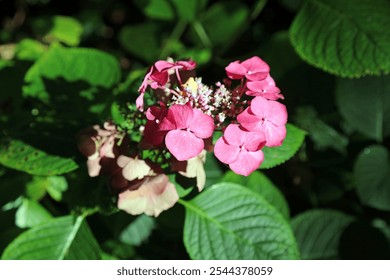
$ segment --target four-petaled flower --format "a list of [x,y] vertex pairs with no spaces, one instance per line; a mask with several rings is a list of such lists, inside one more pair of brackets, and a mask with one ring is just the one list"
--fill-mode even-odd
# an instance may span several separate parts
[[225,69],[227,74],[229,78],[234,80],[239,79],[245,78],[250,81],[259,81],[265,79],[269,73],[270,69],[267,63],[258,57],[255,56],[242,62],[238,61],[233,62],[228,65]]
[[259,167],[264,158],[263,152],[261,150],[266,142],[265,136],[260,132],[245,131],[236,124],[230,124],[226,129],[223,136],[216,142],[214,149],[215,156],[222,162],[229,164],[229,166],[235,173],[247,176]]
[[171,106],[168,110],[167,116],[164,118],[159,127],[161,131],[168,131],[165,137],[165,143],[168,149],[176,159],[182,161],[190,159],[200,154],[204,147],[204,139],[211,137],[214,130],[214,119],[203,113],[199,110],[191,107],[192,106],[188,103],[184,105],[178,104]]

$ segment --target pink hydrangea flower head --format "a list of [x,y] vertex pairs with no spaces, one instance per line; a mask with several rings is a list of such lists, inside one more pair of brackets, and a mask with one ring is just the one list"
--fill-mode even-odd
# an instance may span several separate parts
[[269,73],[270,69],[267,63],[260,58],[256,56],[248,59],[242,62],[238,61],[232,62],[225,68],[227,75],[230,79],[240,79],[245,78],[250,81],[259,81],[265,79]]
[[276,85],[274,81],[270,75],[268,75],[264,80],[258,81],[247,81],[246,85],[248,89],[246,92],[247,95],[252,96],[261,96],[267,99],[271,100],[284,99],[284,95],[280,94],[280,90]]
[[169,180],[165,174],[160,174],[153,177],[146,177],[145,179],[138,189],[134,190],[128,190],[119,194],[118,203],[118,208],[132,215],[138,215],[144,213],[147,215],[157,217],[161,212],[170,208],[176,203],[179,198],[175,187]]
[[214,123],[213,119],[196,108],[192,108],[190,104],[188,103],[184,105],[176,104],[170,107],[166,117],[162,122],[159,129],[168,132],[165,138],[165,143],[168,149],[176,159],[181,161],[190,159],[200,154],[200,153],[204,148],[204,139],[211,137],[214,129]]
[[247,176],[259,167],[264,158],[263,152],[261,150],[265,144],[266,140],[262,132],[258,132],[246,131],[236,124],[230,124],[226,129],[223,136],[217,140],[214,149],[215,156],[222,162],[228,164],[231,169],[236,173],[242,175]]
[[256,96],[252,101],[251,104],[247,109],[237,116],[237,119],[243,127],[249,131],[257,131],[261,132],[265,135],[266,141],[266,146],[272,147],[273,146],[280,146],[286,136],[287,111],[285,105],[273,100],[268,100],[260,96]]

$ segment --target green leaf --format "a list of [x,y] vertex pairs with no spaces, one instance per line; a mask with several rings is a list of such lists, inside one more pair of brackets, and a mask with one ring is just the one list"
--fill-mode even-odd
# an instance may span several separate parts
[[23,60],[34,61],[40,58],[45,52],[47,48],[47,47],[40,43],[40,42],[30,39],[26,38],[28,39],[24,39],[17,44],[16,49],[16,56],[19,60]]
[[390,211],[390,171],[389,152],[385,147],[378,145],[372,145],[363,150],[359,155],[354,166],[354,177],[356,182],[357,192],[359,197],[363,204],[382,210]]
[[126,244],[134,246],[138,246],[145,242],[149,237],[156,226],[155,219],[149,216],[143,215],[138,217],[121,232],[119,238],[120,241]]
[[298,128],[291,124],[286,125],[287,130],[287,134],[284,140],[282,145],[278,147],[264,147],[262,151],[264,152],[264,160],[260,167],[260,168],[265,169],[271,168],[281,164],[293,157],[298,150],[301,146],[304,140],[306,132]]
[[385,76],[375,77],[367,77],[356,80],[340,79],[336,89],[336,99],[339,110],[341,114],[350,126],[366,136],[381,142],[386,137],[390,135],[390,75]]
[[233,183],[219,183],[207,189],[191,201],[180,201],[186,207],[186,214],[184,230],[184,244],[189,254],[192,259],[298,259],[298,250],[290,226],[278,211],[259,195],[253,195],[253,192]]
[[53,16],[49,17],[41,17],[33,21],[33,27],[37,33],[41,34],[46,42],[60,41],[70,46],[77,46],[80,42],[81,37],[83,32],[83,28],[80,22],[75,19],[71,17],[63,16]]
[[286,200],[283,195],[275,185],[263,173],[256,171],[247,176],[238,175],[232,171],[227,171],[221,180],[221,182],[226,182],[235,183],[246,187],[255,193],[262,196],[270,204],[274,207],[287,219],[289,218],[289,208]]
[[18,209],[16,213],[15,221],[16,225],[20,228],[28,228],[33,227],[48,221],[53,218],[51,214],[39,203],[33,200],[28,199],[24,199],[21,205]]
[[161,43],[160,37],[162,32],[161,28],[161,24],[154,22],[148,22],[140,24],[135,24],[124,26],[120,31],[119,36],[119,40],[123,48],[131,54],[149,63],[153,63],[157,58],[158,60]]
[[390,25],[390,2],[386,0],[357,0],[353,1],[347,0],[308,0],[295,18],[290,28],[291,41],[297,52],[305,61],[321,69],[343,77],[359,77],[370,74],[378,75],[384,72],[388,73],[390,69],[390,28],[383,28]]
[[134,0],[133,2],[135,3],[137,7],[139,7],[148,18],[170,21],[174,19],[175,17],[175,13],[170,1],[166,0]]
[[218,2],[209,7],[199,18],[199,21],[195,22],[193,26],[194,29],[200,39],[206,47],[210,47],[210,44],[218,50],[225,49],[233,42],[236,37],[240,35],[240,31],[248,24],[249,10],[245,4],[235,1],[226,1],[222,2]]
[[204,166],[205,171],[206,175],[206,182],[205,187],[208,187],[220,181],[220,179],[223,175],[223,171],[222,170],[219,162],[216,158],[213,153],[208,152],[206,155],[206,160]]
[[353,217],[335,210],[315,209],[317,210],[310,210],[300,214],[293,218],[291,224],[298,243],[302,259],[336,259],[340,256],[338,250],[341,235],[346,228],[354,219]]
[[66,216],[54,219],[48,222],[32,228],[18,236],[5,250],[2,256],[2,260],[20,260],[24,259],[29,260],[64,260],[89,260],[100,259],[100,249],[89,228],[83,217]]
[[40,200],[45,195],[47,191],[53,199],[57,201],[61,201],[62,197],[62,193],[67,190],[68,186],[66,179],[62,176],[50,176],[46,177],[42,176],[34,176],[32,180],[26,186],[26,193],[28,197],[36,201]]
[[13,140],[0,146],[0,164],[33,175],[47,176],[52,175],[58,175],[70,172],[78,168],[78,166],[72,159],[57,157],[59,156],[50,155],[18,140]]
[[51,79],[62,78],[69,82],[83,81],[94,87],[102,87],[107,89],[112,88],[115,84],[119,82],[121,76],[119,64],[116,59],[112,56],[99,50],[83,48],[65,48],[53,43],[48,52],[35,62],[33,66],[27,72],[25,78],[27,85],[23,87],[23,92],[24,96],[29,96],[39,98],[45,101],[49,100],[49,94],[45,89],[44,79]]
[[327,148],[331,148],[341,153],[342,154],[346,154],[346,148],[348,144],[348,138],[341,134],[332,127],[320,119],[313,106],[308,106],[306,107],[301,107],[297,109],[297,113],[295,117],[297,124],[308,132],[309,136],[314,143],[316,149],[323,150]]
[[168,2],[171,2],[174,6],[179,19],[185,20],[190,22],[191,21],[195,20],[200,12],[204,9],[208,1],[209,0],[188,0],[184,1],[180,0],[171,0]]

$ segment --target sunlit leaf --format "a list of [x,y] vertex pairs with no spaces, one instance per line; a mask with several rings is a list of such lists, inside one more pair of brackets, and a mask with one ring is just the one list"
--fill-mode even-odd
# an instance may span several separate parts
[[50,155],[18,140],[13,140],[3,144],[0,147],[0,164],[18,170],[34,175],[48,176],[51,175],[58,175],[70,172],[78,168],[78,166],[72,159],[62,158],[58,156]]
[[231,183],[220,183],[207,189],[191,201],[182,202],[186,209],[186,214],[184,230],[184,243],[189,254],[192,259],[298,259],[298,252],[296,243],[289,225],[282,215],[263,198],[259,195],[253,195],[252,191],[248,190],[242,186]]
[[8,246],[3,253],[2,260],[20,260],[24,259],[31,260],[65,260],[100,259],[101,256],[99,247],[83,217],[76,218],[72,216],[59,217],[48,222],[32,228],[21,234],[13,241]]
[[23,228],[28,228],[33,227],[48,221],[53,218],[51,214],[38,202],[28,199],[23,199],[22,205],[18,209],[16,213],[15,222],[18,227]]
[[289,217],[289,208],[287,202],[282,194],[277,187],[273,184],[271,180],[266,177],[262,172],[256,171],[247,176],[238,175],[232,171],[227,171],[221,180],[221,182],[229,182],[238,184],[244,186],[249,189],[255,193],[262,196],[270,204],[278,210],[287,220]]

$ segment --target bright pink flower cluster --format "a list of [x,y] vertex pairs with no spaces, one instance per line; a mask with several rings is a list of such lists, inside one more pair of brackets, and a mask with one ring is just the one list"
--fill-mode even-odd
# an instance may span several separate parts
[[[220,131],[224,134],[215,142],[214,154],[222,162],[228,165],[235,173],[247,176],[259,167],[265,157],[261,149],[265,146],[272,147],[281,145],[286,135],[287,110],[285,106],[276,100],[284,98],[269,73],[270,67],[262,60],[256,56],[241,62],[236,61],[229,64],[225,69],[228,77],[211,87],[203,83],[201,78],[196,76],[195,71],[196,63],[192,61],[158,61],[149,69],[139,89],[140,94],[136,100],[137,112],[143,116],[142,125],[139,129],[141,133],[141,140],[132,151],[128,146],[129,138],[114,125],[106,123],[103,129],[95,126],[81,133],[79,148],[88,158],[88,168],[91,176],[96,176],[104,173],[109,175],[112,189],[119,193],[118,208],[132,214],[144,213],[156,216],[176,203],[178,196],[175,186],[170,182],[166,174],[177,173],[190,178],[195,178],[197,186],[200,192],[206,183],[204,165],[206,152],[212,150],[212,136],[215,131]],[[144,155],[142,151],[149,151],[149,157]]]

